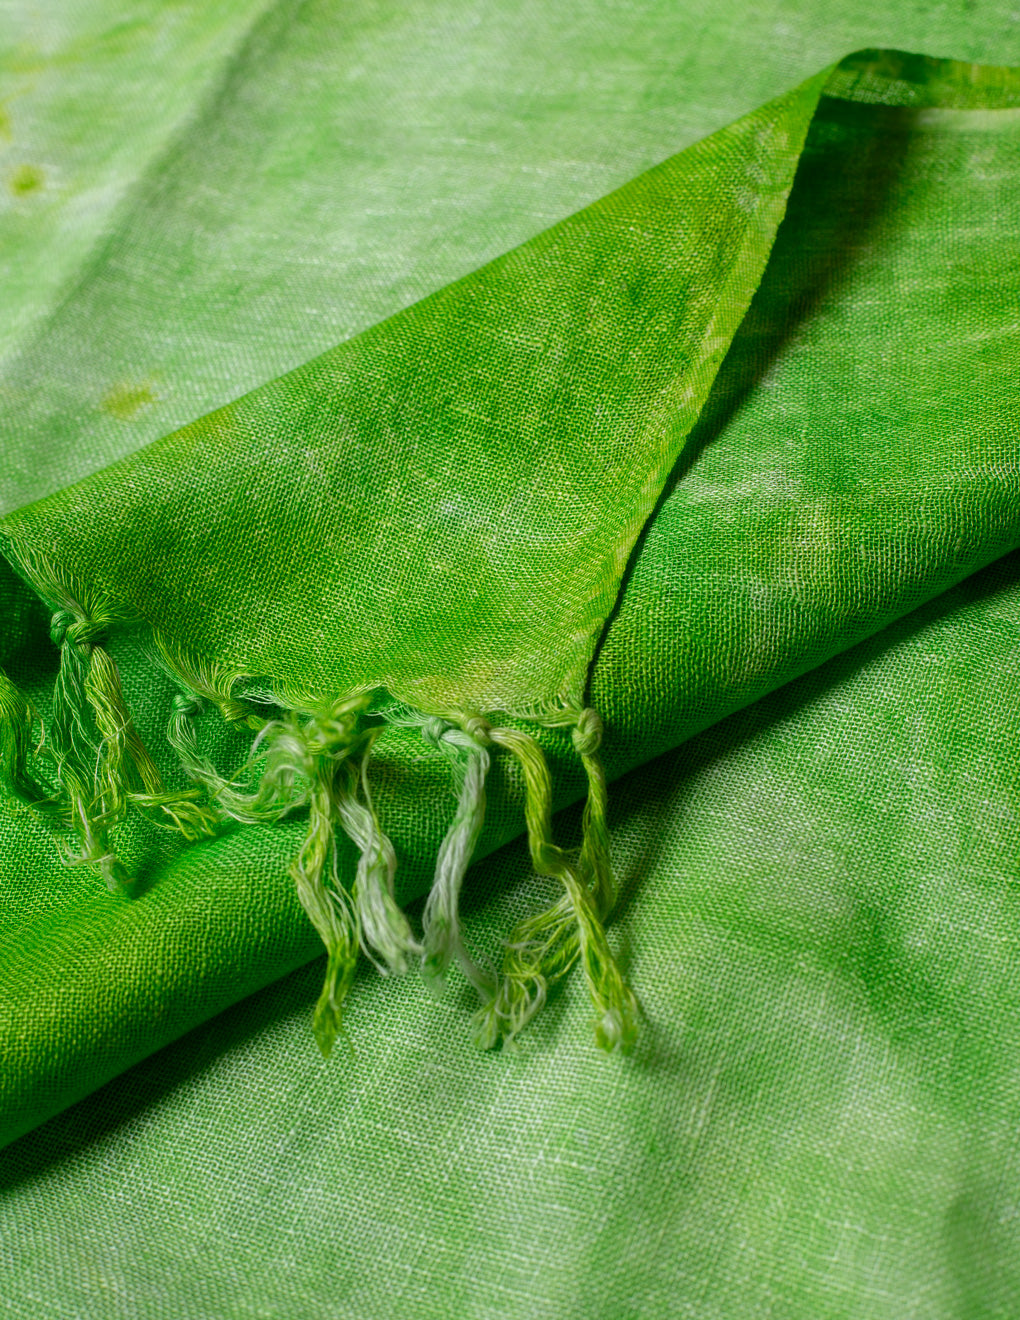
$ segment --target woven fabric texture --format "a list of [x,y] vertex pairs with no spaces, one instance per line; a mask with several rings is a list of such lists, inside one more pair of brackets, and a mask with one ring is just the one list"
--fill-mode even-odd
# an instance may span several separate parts
[[[45,17],[11,8],[19,34],[3,53],[6,207],[0,229],[9,311],[0,330],[2,714],[9,800],[0,801],[0,1143],[0,1277],[12,1316],[120,1316],[1012,1316],[1020,1305],[1016,1231],[1017,762],[1020,494],[1016,410],[1020,285],[1013,230],[1020,194],[1020,49],[1006,11],[886,15],[863,6],[702,15],[650,3],[527,9],[317,4],[57,7]],[[308,1023],[324,971],[303,878],[342,895],[387,870],[418,938],[435,866],[466,817],[472,766],[488,765],[487,812],[461,900],[469,946],[498,966],[508,933],[556,901],[561,855],[598,898],[599,778],[585,705],[600,713],[619,895],[608,937],[639,1006],[635,1051],[606,1059],[594,1048],[581,969],[560,981],[519,1041],[485,1054],[471,1044],[472,994],[456,969],[439,1003],[415,976],[387,979],[361,960],[333,1059],[320,1059]],[[298,780],[278,819],[214,816],[208,778],[242,773],[254,745]],[[28,773],[68,803],[56,813],[17,802],[18,736],[43,728]],[[538,764],[549,768],[559,854],[534,823]],[[333,852],[310,863],[324,800]]]
[[[1011,1320],[1020,1299],[1020,1173],[1018,791],[1013,750],[1020,699],[1020,564],[1014,554],[860,645],[615,783],[613,843],[624,892],[615,935],[628,952],[646,1021],[633,1058],[605,1058],[591,1047],[584,989],[569,980],[514,1054],[480,1054],[467,1043],[459,998],[437,1005],[416,979],[386,980],[367,968],[353,990],[357,1053],[342,1067],[325,1066],[309,1040],[308,1015],[321,976],[318,962],[228,1011],[0,1153],[3,1276],[13,1317],[291,1317],[308,1320],[401,1314],[420,1318],[761,1317]],[[470,934],[495,950],[509,923],[548,896],[516,843],[478,866],[470,893]]]

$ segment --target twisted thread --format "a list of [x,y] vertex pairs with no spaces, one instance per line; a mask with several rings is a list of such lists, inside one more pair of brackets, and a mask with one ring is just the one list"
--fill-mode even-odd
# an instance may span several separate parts
[[327,964],[323,987],[313,1013],[313,1033],[324,1057],[329,1057],[336,1039],[343,1029],[343,1006],[354,980],[360,937],[357,913],[339,878],[334,824],[336,803],[336,764],[321,757],[311,770],[308,829],[300,849],[289,869],[299,900],[327,949]]
[[457,802],[454,818],[438,851],[434,881],[423,912],[424,973],[427,983],[437,994],[442,991],[449,966],[454,959],[484,1001],[492,997],[496,987],[495,973],[472,958],[464,943],[459,916],[461,889],[483,826],[486,806],[485,785],[490,765],[488,724],[479,717],[472,717],[461,729],[444,721],[429,721],[422,731],[423,737],[444,754],[451,765]]
[[[395,974],[407,972],[409,959],[421,952],[408,922],[395,897],[396,854],[390,841],[381,828],[373,806],[368,784],[367,770],[372,738],[365,741],[358,765],[348,760],[341,768],[336,804],[339,823],[360,851],[352,892],[366,949],[370,956],[374,952],[382,961],[383,969]],[[364,801],[358,799],[359,788]]]
[[265,723],[248,760],[229,778],[220,774],[210,759],[200,751],[195,721],[203,712],[205,703],[196,693],[183,691],[174,695],[166,736],[187,776],[207,792],[211,812],[220,820],[251,824],[272,823],[309,802],[309,787],[307,781],[302,782],[299,767],[303,759],[287,741],[299,737],[292,725],[277,721]]
[[512,1040],[546,1001],[549,986],[580,960],[596,1015],[595,1030],[597,1043],[606,1050],[629,1050],[635,1039],[637,1004],[611,953],[600,916],[612,901],[612,881],[605,810],[605,780],[597,755],[602,726],[595,713],[580,712],[574,728],[574,742],[588,774],[589,797],[585,812],[584,839],[577,862],[552,841],[552,785],[545,757],[535,739],[521,731],[505,728],[490,730],[491,741],[514,755],[522,771],[525,788],[525,812],[530,854],[537,873],[559,880],[565,893],[547,910],[521,921],[507,945],[499,988],[475,1016],[475,1039],[485,1049],[503,1038]]
[[137,732],[124,702],[118,669],[100,642],[119,619],[106,599],[78,594],[60,571],[43,556],[12,544],[9,551],[44,598],[58,604],[50,619],[50,638],[61,654],[54,690],[49,742],[42,745],[55,764],[60,796],[49,803],[78,835],[78,850],[64,849],[66,861],[92,863],[112,889],[122,889],[130,879],[111,846],[109,830],[124,817],[130,803],[151,813],[157,823],[175,829],[191,841],[212,833],[216,815],[198,802],[199,788],[169,792]]
[[0,783],[10,796],[30,807],[52,806],[53,800],[45,788],[38,783],[33,776],[30,767],[39,747],[33,745],[33,732],[37,723],[41,727],[41,720],[29,701],[6,675],[0,672]]
[[[272,782],[270,793],[278,800],[308,798],[309,822],[305,839],[290,869],[299,898],[327,948],[327,977],[313,1017],[313,1029],[322,1053],[328,1057],[342,1028],[343,1003],[352,983],[359,947],[378,957],[388,972],[405,972],[410,957],[420,951],[408,923],[394,896],[396,855],[374,812],[367,780],[368,754],[380,727],[363,728],[361,722],[370,697],[363,695],[339,700],[303,719],[294,713],[265,726],[266,767],[258,792],[269,778]],[[349,893],[340,882],[335,828],[338,823],[359,850],[357,870]]]

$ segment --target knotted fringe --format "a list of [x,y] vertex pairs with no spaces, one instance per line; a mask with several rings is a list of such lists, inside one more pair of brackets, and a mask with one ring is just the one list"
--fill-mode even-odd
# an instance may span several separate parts
[[559,880],[565,892],[549,909],[524,920],[513,933],[506,949],[500,983],[494,996],[479,1011],[475,1019],[475,1040],[485,1049],[502,1037],[511,1041],[545,1003],[549,985],[564,976],[579,958],[596,1014],[596,1041],[605,1050],[630,1050],[635,1040],[637,1003],[614,961],[602,923],[614,901],[606,812],[606,781],[596,753],[601,741],[601,722],[595,710],[578,711],[571,737],[587,772],[589,789],[580,854],[576,861],[551,841],[552,782],[543,753],[531,735],[512,729],[489,729],[490,741],[510,752],[519,762],[525,782],[525,814],[531,858],[537,873]]
[[[26,550],[17,555],[20,566],[45,599],[58,606],[51,620],[50,638],[60,651],[60,664],[55,684],[48,742],[39,749],[53,760],[60,793],[52,801],[78,836],[78,849],[65,848],[66,861],[92,863],[112,889],[123,889],[130,879],[110,845],[109,832],[133,804],[146,811],[156,823],[174,829],[191,841],[214,833],[217,815],[198,800],[202,793],[197,787],[178,792],[169,792],[136,731],[125,704],[116,664],[99,643],[106,631],[121,620],[107,604],[78,593],[47,560]],[[13,743],[24,745],[23,697],[13,700],[14,728],[21,722],[21,732],[13,733]],[[12,764],[16,766],[21,752],[15,753]]]
[[[213,806],[224,819],[249,824],[272,823],[309,800],[309,784],[300,782],[302,761],[282,739],[271,759],[267,735],[274,722],[256,715],[222,690],[234,681],[232,676],[190,663],[157,641],[157,658],[170,675],[185,689],[174,695],[166,737],[187,776],[206,790]],[[202,713],[207,701],[214,703],[229,722],[243,723],[259,733],[249,761],[229,780],[220,775],[210,760],[199,751],[194,718]],[[261,769],[256,785],[251,782]]]
[[[191,841],[212,835],[229,822],[270,823],[307,805],[308,829],[290,871],[299,898],[327,949],[327,972],[313,1020],[315,1037],[326,1056],[343,1030],[343,1007],[362,947],[380,970],[400,974],[419,956],[428,986],[439,993],[454,961],[482,999],[472,1031],[480,1047],[513,1040],[544,1003],[550,986],[580,961],[596,1013],[596,1040],[605,1049],[626,1051],[634,1041],[637,1005],[613,958],[602,923],[614,904],[605,778],[598,756],[602,723],[591,709],[569,708],[541,718],[547,726],[568,727],[589,781],[581,847],[575,857],[552,842],[552,782],[544,754],[533,736],[516,728],[494,727],[478,714],[447,720],[404,709],[373,709],[373,692],[261,714],[232,693],[242,675],[189,658],[154,635],[155,657],[178,684],[166,736],[190,784],[183,790],[168,789],[129,717],[116,664],[100,642],[110,628],[130,623],[104,598],[78,588],[42,556],[12,546],[9,553],[52,607],[51,637],[61,654],[48,729],[12,682],[0,673],[0,783],[9,794],[77,834],[77,848],[64,847],[66,861],[90,863],[113,889],[125,889],[131,880],[111,845],[110,832],[132,805]],[[460,891],[484,823],[486,779],[494,746],[514,758],[523,776],[529,848],[535,870],[559,882],[564,893],[549,909],[521,921],[505,948],[501,972],[483,966],[468,953],[459,924]],[[424,911],[420,946],[395,898],[396,855],[376,816],[367,776],[372,745],[388,723],[416,728],[449,762],[457,804],[453,819],[438,852],[435,877]],[[208,704],[257,733],[249,758],[238,773],[227,780],[200,750],[195,722]],[[348,890],[340,880],[338,825],[359,852],[354,879]],[[33,765],[49,757],[58,787],[53,793],[33,775]]]
[[[307,803],[309,820],[306,837],[289,871],[300,899],[328,952],[326,980],[312,1022],[321,1051],[328,1056],[342,1027],[342,1006],[354,976],[358,951],[362,946],[380,970],[401,974],[420,950],[395,896],[396,853],[377,820],[368,785],[367,768],[371,745],[384,726],[361,727],[361,719],[371,700],[367,694],[339,700],[314,712],[289,712],[277,720],[264,721],[254,754],[245,770],[253,773],[261,763],[262,774],[256,787],[248,794],[220,776],[210,762],[199,753],[192,718],[201,711],[201,698],[194,692],[177,695],[167,735],[187,773],[203,785],[225,818],[247,823],[270,822]],[[349,894],[340,881],[335,826],[339,825],[360,851],[354,881]]]
[[[409,925],[394,896],[395,852],[380,828],[368,793],[366,772],[369,752],[381,726],[359,730],[359,718],[369,701],[363,696],[340,701],[305,719],[293,714],[268,726],[267,773],[279,775],[290,769],[309,785],[309,823],[306,837],[290,870],[298,896],[328,949],[326,981],[314,1014],[313,1028],[322,1053],[328,1056],[342,1027],[342,1006],[354,978],[358,950],[363,941],[382,961],[385,971],[406,972],[409,958],[419,951]],[[354,883],[349,895],[340,882],[335,826],[338,822],[360,851]]]
[[[603,725],[594,709],[568,710],[544,720],[551,725],[572,725],[572,741],[586,771],[588,788],[580,853],[576,861],[551,841],[552,783],[544,753],[534,738],[519,730],[493,727],[476,715],[459,728],[435,717],[392,717],[395,722],[420,725],[424,739],[444,753],[453,765],[458,804],[454,820],[438,854],[436,873],[423,918],[426,976],[440,984],[451,961],[455,958],[483,999],[472,1028],[477,1045],[488,1049],[504,1038],[511,1042],[546,1001],[548,989],[580,959],[596,1014],[596,1040],[603,1049],[628,1051],[635,1041],[637,1005],[612,956],[602,923],[615,902],[607,821],[607,785],[598,755]],[[551,908],[522,921],[509,940],[498,979],[475,963],[464,948],[458,917],[460,888],[483,824],[489,746],[499,746],[515,757],[523,772],[529,848],[536,872],[560,881],[565,892]]]
[[463,729],[436,717],[418,717],[412,714],[390,716],[390,722],[406,726],[420,726],[423,739],[442,753],[451,765],[457,802],[455,817],[438,851],[434,880],[423,912],[423,973],[432,992],[441,995],[449,966],[454,960],[485,1002],[496,992],[497,980],[494,970],[479,965],[467,952],[460,929],[459,906],[461,887],[483,827],[486,803],[485,784],[490,765],[488,725],[478,717],[466,720]]

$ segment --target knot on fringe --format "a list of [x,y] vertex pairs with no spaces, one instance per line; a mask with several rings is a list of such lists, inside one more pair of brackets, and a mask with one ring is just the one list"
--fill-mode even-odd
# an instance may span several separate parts
[[[77,836],[77,846],[64,846],[65,861],[92,865],[112,888],[125,889],[131,881],[111,842],[111,832],[133,804],[192,841],[212,834],[228,822],[271,823],[300,808],[309,811],[305,837],[289,869],[297,894],[327,949],[326,980],[312,1019],[316,1039],[326,1056],[343,1030],[343,1010],[361,948],[383,973],[402,973],[418,958],[430,989],[440,994],[454,962],[480,996],[472,1034],[483,1048],[515,1037],[545,1002],[550,987],[580,961],[594,1007],[596,1040],[606,1050],[627,1050],[634,1040],[637,1006],[614,961],[602,923],[614,904],[604,776],[597,754],[603,738],[602,720],[591,708],[565,707],[531,721],[568,730],[588,782],[581,846],[572,854],[552,840],[552,779],[537,738],[518,726],[495,725],[478,711],[443,717],[376,703],[379,691],[356,693],[313,704],[278,704],[261,715],[233,691],[244,675],[187,657],[153,634],[156,657],[176,682],[166,737],[190,783],[183,790],[168,789],[134,726],[124,700],[117,665],[101,643],[124,619],[106,598],[84,592],[41,555],[11,547],[26,576],[53,607],[49,633],[61,656],[48,727],[13,683],[0,673],[0,786]],[[460,891],[484,825],[486,780],[494,752],[507,755],[522,785],[529,848],[535,871],[560,883],[561,895],[549,908],[522,921],[506,942],[499,971],[469,954],[459,921]],[[456,807],[437,855],[435,876],[423,913],[420,944],[395,897],[396,854],[376,815],[367,772],[373,746],[388,724],[413,728],[448,762]],[[231,778],[223,777],[198,745],[198,722],[209,705],[257,732],[247,763]],[[352,882],[341,879],[339,833],[346,836],[358,854]],[[56,794],[39,785],[30,768],[42,756],[55,766]],[[273,700],[263,689],[252,701]]]
[[[407,971],[410,958],[421,951],[395,896],[396,853],[379,825],[369,789],[367,770],[371,747],[383,726],[364,726],[363,720],[371,694],[339,699],[304,718],[293,714],[266,727],[268,773],[284,772],[303,777],[308,786],[309,824],[306,839],[290,869],[299,897],[327,947],[327,978],[312,1021],[320,1048],[327,1057],[342,1027],[342,1006],[353,980],[359,947],[363,947],[379,970],[398,974]],[[335,828],[338,824],[359,852],[354,880],[348,892],[340,880]]]
[[589,707],[582,710],[577,717],[577,721],[571,732],[573,746],[580,756],[593,756],[600,748],[603,736],[603,726],[601,718],[595,710]]
[[474,1037],[483,1048],[515,1037],[546,1001],[550,985],[564,976],[579,960],[596,1013],[595,1030],[597,1043],[608,1051],[629,1051],[636,1037],[637,1002],[620,972],[608,944],[602,920],[611,911],[615,897],[610,858],[605,775],[596,753],[602,737],[602,722],[595,711],[587,708],[549,717],[548,724],[570,724],[573,742],[589,780],[580,853],[573,857],[555,844],[552,837],[552,782],[542,749],[530,734],[510,729],[491,729],[491,740],[511,753],[519,764],[525,786],[525,814],[531,858],[537,873],[559,880],[564,893],[551,907],[522,921],[507,942],[499,985],[475,1016]]
[[483,746],[490,746],[492,742],[491,735],[491,725],[480,716],[476,715],[466,719],[463,725],[464,732]]
[[[568,708],[544,719],[550,726],[568,726],[589,783],[579,855],[571,857],[551,838],[552,783],[544,753],[535,738],[520,729],[495,727],[478,714],[467,715],[458,724],[409,712],[388,716],[391,722],[420,728],[424,740],[448,757],[453,774],[458,809],[438,854],[435,878],[424,912],[424,970],[431,987],[441,990],[449,964],[456,961],[483,1001],[474,1019],[473,1037],[485,1049],[503,1040],[512,1041],[545,1002],[550,988],[580,960],[596,1012],[596,1041],[605,1049],[627,1051],[635,1040],[637,1005],[612,956],[602,923],[614,903],[606,807],[606,781],[597,753],[604,733],[601,718],[592,708]],[[501,972],[477,964],[465,947],[458,916],[460,890],[482,827],[485,807],[485,782],[492,746],[507,751],[515,761],[523,778],[529,846],[535,871],[560,881],[565,892],[551,908],[521,922],[506,944]]]
[[86,646],[96,641],[106,633],[109,623],[108,619],[79,616],[69,610],[63,609],[57,611],[52,615],[50,625],[50,638],[54,645],[61,647],[66,643],[78,646]]
[[[137,732],[124,701],[117,665],[99,642],[119,619],[107,599],[85,594],[43,556],[11,546],[13,556],[43,598],[55,606],[50,625],[50,638],[60,649],[60,663],[54,690],[47,740],[41,740],[38,753],[51,759],[59,790],[43,800],[55,820],[77,834],[77,845],[63,845],[66,862],[93,864],[112,889],[121,890],[131,882],[112,845],[110,831],[122,820],[131,804],[143,809],[158,824],[177,831],[192,841],[214,832],[216,813],[198,802],[202,791],[196,786],[177,791],[168,789]],[[22,768],[25,739],[24,719],[19,703],[17,746],[11,763],[24,795],[25,777]]]
[[421,725],[422,738],[427,743],[439,751],[442,740],[452,727],[448,722],[438,717],[427,717]]

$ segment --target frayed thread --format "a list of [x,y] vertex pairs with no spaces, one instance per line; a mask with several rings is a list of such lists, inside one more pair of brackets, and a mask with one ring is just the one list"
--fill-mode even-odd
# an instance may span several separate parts
[[422,739],[441,753],[450,765],[457,804],[454,818],[438,850],[435,874],[423,914],[423,973],[430,990],[438,996],[443,993],[450,964],[455,961],[484,1002],[491,998],[499,981],[495,969],[482,965],[468,952],[463,938],[459,913],[461,888],[483,827],[486,804],[485,785],[490,766],[488,724],[478,716],[465,720],[463,728],[440,718],[421,716],[414,712],[388,716],[390,723],[421,728]]
[[[377,818],[368,787],[367,767],[372,746],[383,726],[363,727],[362,718],[370,700],[366,695],[342,699],[303,717],[293,712],[265,726],[266,767],[262,782],[271,779],[273,797],[302,782],[308,786],[309,822],[306,837],[290,870],[299,897],[328,950],[326,981],[312,1020],[315,1036],[324,1055],[328,1056],[341,1029],[343,1004],[353,980],[358,952],[362,947],[380,970],[400,975],[421,950],[395,897],[396,854]],[[335,827],[338,823],[360,853],[350,893],[340,883]]]
[[[0,671],[0,787],[11,797],[27,806],[35,808],[53,805],[53,796],[35,777],[31,767],[43,748],[44,734],[41,718],[30,702],[7,676]],[[34,731],[38,725],[39,735],[37,740]]]
[[506,947],[500,982],[495,994],[476,1014],[473,1027],[476,1043],[487,1049],[502,1039],[512,1041],[546,1002],[549,987],[580,961],[596,1016],[594,1025],[597,1044],[606,1051],[630,1051],[636,1036],[637,1002],[613,958],[602,922],[614,900],[607,825],[605,777],[596,753],[601,741],[601,720],[591,708],[576,712],[572,739],[588,774],[589,789],[580,854],[576,860],[552,841],[552,782],[543,752],[531,734],[508,728],[490,728],[489,738],[514,756],[522,771],[525,789],[525,814],[531,858],[537,874],[557,879],[565,891],[555,904],[518,924]]
[[[343,1010],[362,948],[381,971],[400,975],[419,957],[427,984],[439,994],[454,962],[482,999],[473,1022],[473,1037],[483,1049],[515,1038],[545,1002],[550,987],[580,961],[595,1011],[596,1042],[607,1051],[628,1051],[635,1038],[637,1005],[611,953],[603,924],[614,903],[605,777],[598,755],[603,729],[596,711],[571,706],[539,717],[546,725],[568,728],[589,782],[581,846],[574,856],[552,840],[552,782],[545,756],[535,738],[518,728],[494,726],[478,713],[442,719],[403,708],[373,709],[374,692],[260,713],[232,694],[241,674],[188,657],[154,633],[155,659],[179,685],[165,734],[190,784],[184,790],[168,790],[128,713],[116,664],[102,643],[108,630],[130,623],[105,598],[82,591],[41,555],[12,547],[15,562],[54,608],[50,636],[61,652],[48,730],[13,682],[0,674],[0,783],[8,793],[76,833],[77,847],[64,847],[65,861],[91,864],[114,890],[127,890],[131,880],[110,842],[110,831],[133,806],[194,842],[233,822],[268,824],[307,806],[308,828],[289,870],[299,899],[327,949],[326,981],[313,1015],[313,1031],[324,1056],[344,1033]],[[529,848],[535,871],[558,881],[564,892],[554,904],[520,923],[506,945],[499,973],[470,955],[458,916],[462,886],[483,827],[492,748],[511,755],[522,775]],[[377,817],[367,776],[372,747],[387,723],[419,728],[426,743],[440,751],[450,766],[457,809],[438,853],[419,945],[395,896],[396,854]],[[248,760],[234,776],[226,779],[200,749],[196,721],[210,703],[229,721],[245,724],[257,734]],[[338,826],[359,852],[354,878],[348,889],[341,881]],[[58,788],[52,793],[31,772],[34,761],[51,759]]]
[[[478,714],[464,719],[460,727],[441,719],[409,713],[386,716],[391,722],[420,727],[424,739],[447,757],[453,768],[458,801],[456,814],[438,853],[436,872],[423,917],[425,959],[423,969],[433,987],[440,990],[450,963],[456,960],[483,1000],[472,1025],[475,1042],[487,1050],[502,1041],[512,1042],[546,1001],[549,989],[580,960],[596,1015],[596,1042],[607,1051],[629,1052],[636,1038],[637,1003],[610,951],[603,924],[615,901],[607,817],[607,783],[598,753],[602,738],[602,720],[592,708],[568,708],[544,718],[548,725],[571,728],[572,742],[586,773],[588,789],[579,854],[575,859],[552,842],[552,782],[545,756],[537,740],[522,730],[492,726]],[[566,892],[548,909],[521,922],[507,943],[499,976],[478,964],[465,949],[459,921],[459,893],[484,821],[485,782],[493,746],[509,751],[522,770],[525,792],[525,813],[531,857],[537,873],[558,880]]]
[[[60,652],[48,739],[39,750],[52,760],[60,792],[51,802],[78,836],[78,848],[65,847],[65,861],[93,864],[111,889],[123,890],[131,880],[110,843],[110,829],[124,818],[131,804],[143,810],[158,824],[175,830],[191,841],[214,833],[216,814],[199,801],[202,794],[197,786],[176,792],[168,790],[134,726],[125,703],[117,667],[100,642],[110,628],[123,621],[106,600],[82,594],[46,558],[23,549],[14,556],[25,574],[54,608],[49,636]],[[16,743],[24,733],[14,735]]]

